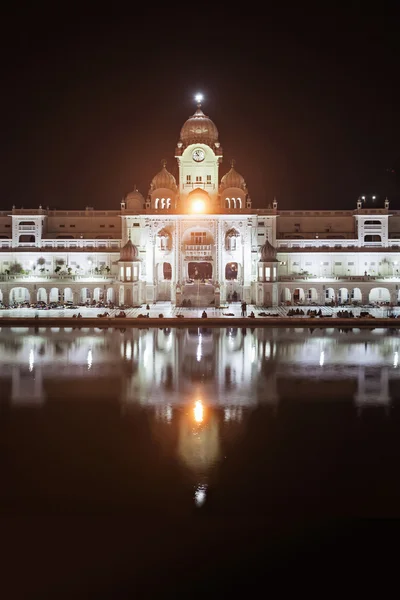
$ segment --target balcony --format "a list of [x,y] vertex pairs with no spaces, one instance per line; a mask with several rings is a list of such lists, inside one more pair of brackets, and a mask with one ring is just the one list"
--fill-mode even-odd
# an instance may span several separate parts
[[186,244],[184,246],[184,250],[187,258],[211,258],[212,248],[211,244],[207,245]]
[[36,228],[35,224],[30,224],[32,225],[19,225],[18,229],[20,233],[21,232],[23,231],[26,232],[35,232],[35,228]]

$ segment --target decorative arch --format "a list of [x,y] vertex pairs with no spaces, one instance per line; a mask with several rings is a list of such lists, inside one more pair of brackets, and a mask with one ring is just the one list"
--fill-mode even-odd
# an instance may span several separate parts
[[237,249],[239,240],[240,238],[240,234],[238,230],[236,228],[232,227],[226,232],[225,237],[225,249],[228,251],[232,251]]

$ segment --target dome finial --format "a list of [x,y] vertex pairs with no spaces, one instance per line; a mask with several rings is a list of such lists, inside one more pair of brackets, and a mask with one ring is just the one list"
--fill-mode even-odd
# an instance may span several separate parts
[[201,108],[201,104],[203,99],[203,95],[201,93],[197,93],[195,96],[195,99],[197,103],[197,107],[200,108]]
[[232,158],[231,161],[231,168],[234,168],[236,163],[236,160]]
[[164,169],[165,167],[166,169],[167,161],[166,159],[162,159],[161,161],[161,165]]

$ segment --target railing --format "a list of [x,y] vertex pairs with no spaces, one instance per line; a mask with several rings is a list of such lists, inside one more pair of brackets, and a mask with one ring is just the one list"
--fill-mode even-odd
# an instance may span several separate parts
[[186,244],[184,247],[186,257],[211,257],[212,247],[211,245],[202,245]]
[[19,231],[35,231],[35,224],[31,224],[33,225],[19,225],[18,227]]
[[39,246],[32,242],[22,242],[18,244],[18,246],[13,247],[11,239],[0,239],[0,249],[9,249],[11,248],[16,251],[28,248],[34,249],[38,251],[45,250],[58,250],[56,249],[69,250],[113,250],[118,251],[121,247],[121,239],[78,239],[45,239],[38,242]]

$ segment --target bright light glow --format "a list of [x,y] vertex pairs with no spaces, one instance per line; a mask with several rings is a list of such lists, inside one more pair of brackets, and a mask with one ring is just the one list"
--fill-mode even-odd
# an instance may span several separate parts
[[372,196],[372,199],[375,200],[376,198],[376,196]]
[[324,351],[321,351],[320,355],[319,364],[321,366],[325,365],[324,364]]
[[206,498],[207,485],[203,484],[199,484],[196,489],[194,494],[194,498],[195,504],[199,509],[205,502]]
[[362,196],[362,200],[365,200],[365,196]]
[[256,358],[256,349],[255,345],[252,346],[251,359],[251,363],[255,363],[254,362]]
[[130,340],[128,340],[126,346],[126,351],[125,356],[127,360],[131,360],[132,358],[132,344]]
[[90,370],[91,369],[93,360],[92,355],[92,350],[90,349],[89,348],[87,356],[87,360],[88,370]]
[[203,95],[201,93],[197,93],[195,96],[195,98],[196,102],[201,103],[203,99]]
[[29,355],[29,371],[32,372],[34,364],[34,354],[33,349],[31,349]]
[[397,350],[394,354],[394,358],[393,363],[394,368],[397,368],[398,366],[398,354]]
[[202,336],[203,335],[199,334],[197,351],[196,356],[197,362],[200,362],[202,357]]
[[198,199],[196,200],[194,200],[192,204],[192,209],[193,213],[203,213],[205,210],[205,204],[204,200]]
[[194,413],[194,420],[198,423],[202,423],[204,418],[204,408],[201,401],[197,401],[195,402]]

